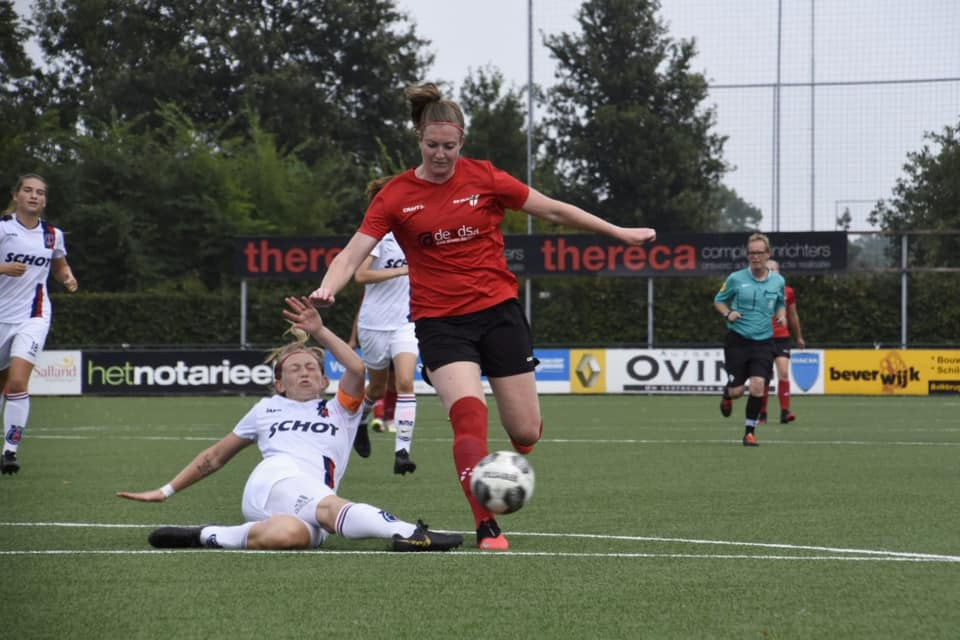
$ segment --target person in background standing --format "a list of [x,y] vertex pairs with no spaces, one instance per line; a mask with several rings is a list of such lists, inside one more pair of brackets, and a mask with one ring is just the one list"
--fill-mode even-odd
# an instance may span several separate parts
[[[795,292],[792,286],[785,285],[785,296],[787,327],[773,321],[773,336],[775,352],[775,365],[777,376],[777,394],[781,410],[780,415],[780,424],[786,424],[792,422],[797,418],[790,408],[791,401],[790,386],[790,367],[791,333],[799,349],[805,349],[805,341],[803,337],[796,302]],[[765,385],[763,402],[758,422],[764,425],[767,421],[767,406],[769,390],[769,385]],[[775,260],[767,260],[767,267],[772,272],[780,274],[779,263]]]
[[19,178],[12,192],[12,204],[0,218],[0,391],[0,414],[3,420],[4,439],[0,463],[2,474],[16,474],[21,468],[19,449],[30,412],[29,380],[46,341],[51,324],[52,310],[47,283],[50,274],[70,292],[77,291],[78,283],[66,258],[67,253],[63,232],[42,218],[47,202],[47,181],[38,174],[25,174]]

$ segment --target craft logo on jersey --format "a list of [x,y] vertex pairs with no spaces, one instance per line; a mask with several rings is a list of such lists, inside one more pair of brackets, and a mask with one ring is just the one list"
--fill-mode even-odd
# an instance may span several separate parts
[[454,204],[460,204],[465,202],[469,203],[472,207],[477,206],[480,194],[472,194],[466,197],[455,199],[451,202]]
[[423,247],[441,246],[456,243],[468,241],[480,235],[481,231],[478,227],[474,227],[466,224],[456,229],[441,229],[430,232],[421,233],[418,237],[419,244]]
[[424,209],[426,205],[420,204],[415,205],[402,208],[402,213],[414,213]]

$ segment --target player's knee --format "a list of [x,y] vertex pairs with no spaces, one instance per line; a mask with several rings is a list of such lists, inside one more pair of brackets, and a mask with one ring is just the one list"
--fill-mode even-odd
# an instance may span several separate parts
[[328,531],[337,532],[336,523],[341,510],[351,502],[335,495],[329,495],[320,500],[316,508],[316,518],[319,524]]
[[522,429],[509,433],[511,444],[517,452],[525,455],[531,452],[533,447],[542,438],[543,425],[542,420],[538,419],[535,423],[531,422]]
[[13,395],[26,393],[28,389],[28,380],[17,377],[11,376],[7,381],[4,387],[4,392],[8,395]]
[[412,375],[410,376],[398,376],[396,379],[396,389],[397,393],[406,395],[414,393],[414,379]]
[[247,549],[272,550],[302,549],[309,547],[311,538],[307,524],[292,516],[280,516],[272,518],[262,527],[251,529],[247,542]]

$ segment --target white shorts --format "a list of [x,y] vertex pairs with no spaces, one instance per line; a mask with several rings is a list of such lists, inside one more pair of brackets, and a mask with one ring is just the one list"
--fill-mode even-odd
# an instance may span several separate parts
[[5,323],[0,323],[0,370],[6,369],[10,366],[11,358],[15,357],[23,359],[35,364],[44,346],[50,327],[50,318],[32,318],[24,322],[15,324]]
[[361,357],[365,365],[370,369],[383,370],[388,367],[394,356],[403,353],[419,354],[414,323],[409,322],[394,330],[378,330],[359,328],[358,333],[359,342],[361,349]]
[[262,521],[276,515],[288,515],[300,519],[310,531],[312,548],[320,546],[329,534],[319,523],[316,517],[317,504],[324,498],[335,494],[314,471],[285,456],[274,456],[262,460],[250,475],[244,489],[242,501],[242,511],[246,521]]

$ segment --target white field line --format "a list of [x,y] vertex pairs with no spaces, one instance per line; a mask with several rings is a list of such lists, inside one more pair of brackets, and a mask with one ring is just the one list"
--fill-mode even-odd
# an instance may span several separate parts
[[[480,555],[502,555],[559,557],[717,559],[798,560],[823,560],[846,561],[863,560],[960,563],[960,555],[951,555],[835,547],[721,540],[712,540],[663,537],[537,532],[510,532],[512,537],[546,537],[637,542],[674,543],[696,545],[730,546],[791,551],[813,551],[831,555],[710,554],[629,552],[604,553],[584,552],[511,552],[492,554],[488,552],[474,552]],[[118,528],[154,528],[165,525],[52,522],[0,522],[0,527]],[[137,554],[171,553],[167,550],[0,550],[0,555],[4,555]],[[373,554],[393,552],[362,551],[328,551],[323,553],[344,554]],[[279,553],[273,552],[235,551],[231,553]]]
[[[788,561],[880,562],[949,563],[960,562],[960,558],[953,560],[913,557],[891,557],[887,556],[873,557],[849,556],[802,556],[750,554],[691,554],[669,553],[611,553],[569,552],[465,551],[457,550],[449,553],[456,557],[467,555],[487,558],[506,557],[532,557],[620,559],[681,559],[726,560]],[[143,550],[34,550],[0,551],[0,556],[72,556],[95,555],[163,555],[179,553],[211,553],[204,549],[181,550],[169,550],[145,549]],[[303,551],[267,551],[233,550],[222,553],[245,555],[257,554],[280,555],[315,553],[326,555],[397,555],[394,551],[349,551],[341,550]],[[422,556],[435,556],[438,554],[418,554]]]
[[[912,441],[885,441],[829,440],[782,440],[762,438],[760,443],[795,446],[821,446],[825,445],[836,446],[868,446],[879,447],[898,446],[921,447],[959,447],[960,442]],[[678,444],[727,444],[739,442],[740,437],[721,439],[590,439],[542,438],[539,443],[565,444],[592,444],[596,445],[613,444],[661,445]],[[179,436],[134,436],[112,435],[111,439],[120,440],[168,441],[218,441],[221,437]],[[30,438],[56,440],[88,440],[101,439],[103,436],[69,435],[45,435],[31,432]],[[429,438],[419,437],[418,441],[449,443],[453,438]],[[490,437],[489,442],[508,442],[508,439]]]

